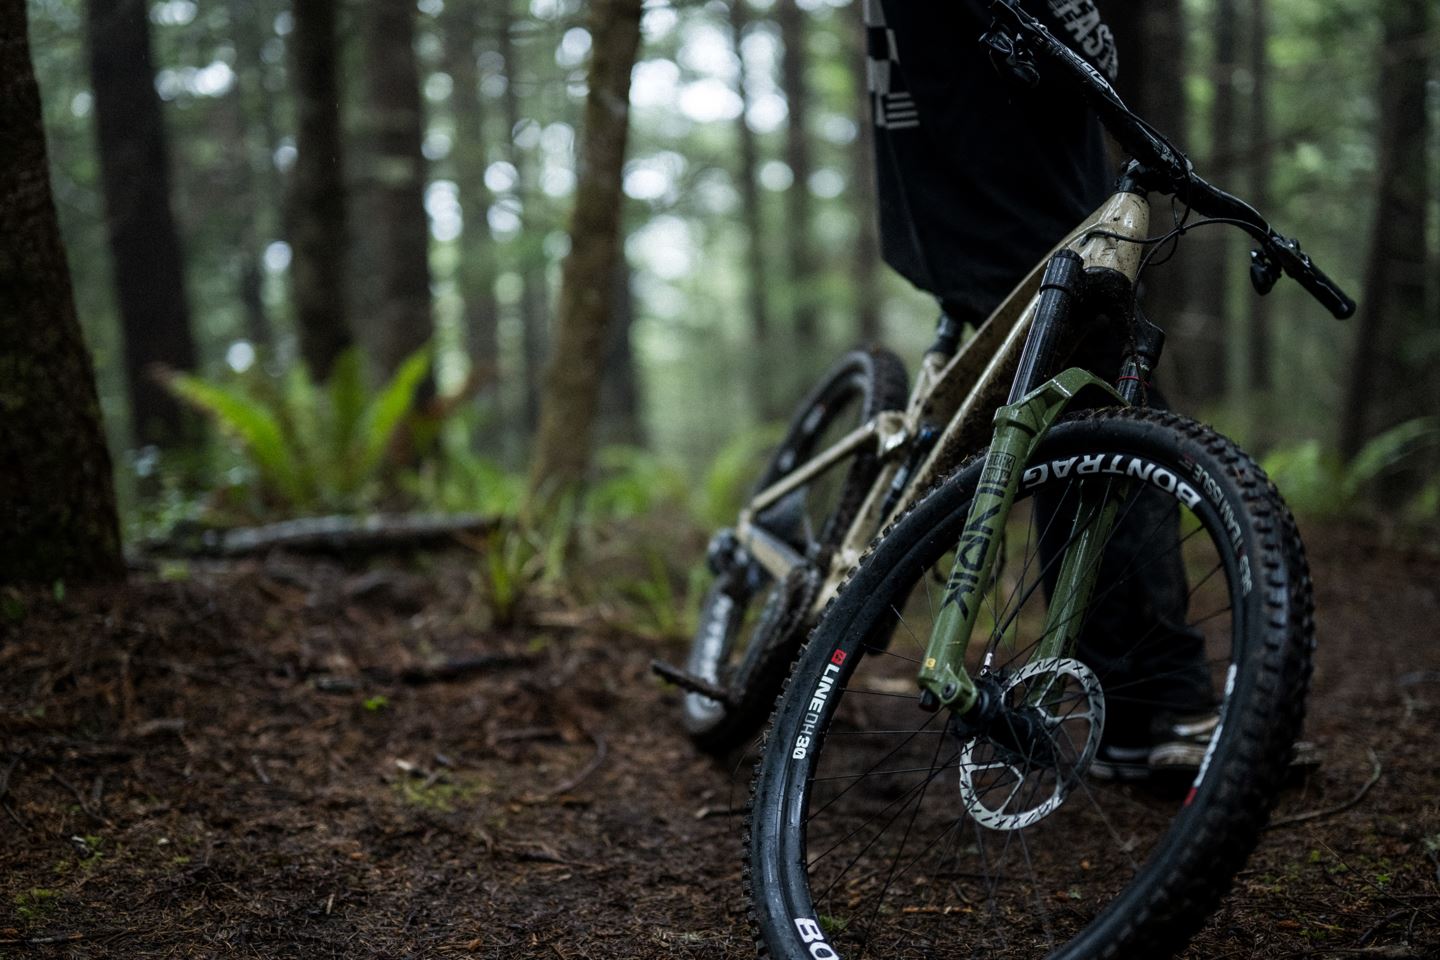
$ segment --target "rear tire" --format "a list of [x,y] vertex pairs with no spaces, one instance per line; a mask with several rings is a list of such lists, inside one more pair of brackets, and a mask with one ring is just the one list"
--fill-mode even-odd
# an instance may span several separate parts
[[[947,569],[983,466],[974,460],[913,506],[873,547],[812,633],[771,722],[752,788],[745,881],[757,940],[772,957],[1162,957],[1186,944],[1229,887],[1265,824],[1302,719],[1313,645],[1311,586],[1302,547],[1289,511],[1258,467],[1225,438],[1168,412],[1128,409],[1093,412],[1056,426],[1032,459],[1004,537],[1004,560],[971,643],[976,661],[990,653],[995,675],[1016,683],[1054,663],[1074,676],[1097,676],[1082,664],[1031,658],[1046,602],[1042,572],[1029,555],[1037,541],[1025,499],[1042,488],[1063,498],[1081,483],[1112,483],[1104,474],[1140,464],[1144,489],[1160,489],[1181,503],[1183,522],[1170,542],[1130,555],[1137,576],[1145,557],[1181,553],[1190,583],[1187,620],[1201,631],[1221,718],[1200,771],[1176,785],[1105,782],[1087,774],[1088,758],[1056,807],[1045,807],[1046,794],[1021,790],[1044,765],[1013,753],[998,775],[964,759],[983,738],[967,737],[941,713],[921,712],[915,678],[939,587],[928,582],[932,568]],[[980,824],[993,811],[976,807],[974,783],[986,777],[1008,797],[1017,813],[1001,828]],[[1113,681],[1104,702],[1134,708],[1133,685]],[[1120,583],[1100,582],[1096,600]],[[1070,523],[1062,509],[1051,523]]]
[[[881,467],[874,449],[866,449],[852,458],[849,468],[831,471],[766,513],[786,513],[779,534],[810,560],[778,584],[752,561],[738,563],[719,573],[702,602],[696,636],[687,663],[687,671],[729,689],[733,701],[727,705],[699,694],[686,693],[683,706],[683,725],[699,748],[720,754],[755,737],[768,715],[809,624],[808,615],[829,553],[845,535]],[[903,409],[907,399],[907,377],[903,363],[890,351],[874,348],[845,353],[803,401],[753,490],[764,490],[844,434],[884,411]]]

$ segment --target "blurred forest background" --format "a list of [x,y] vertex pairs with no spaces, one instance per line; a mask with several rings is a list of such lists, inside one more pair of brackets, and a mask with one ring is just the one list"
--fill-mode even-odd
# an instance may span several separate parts
[[[593,38],[579,0],[27,0],[32,55],[41,94],[52,184],[82,327],[92,354],[127,540],[164,534],[180,522],[240,524],[303,514],[398,509],[511,513],[521,501],[577,181],[576,159]],[[1122,94],[1186,149],[1204,176],[1250,200],[1362,303],[1356,319],[1340,325],[1288,280],[1263,300],[1250,290],[1244,237],[1215,228],[1187,236],[1176,258],[1150,272],[1151,312],[1169,330],[1173,405],[1214,422],[1260,454],[1302,512],[1385,511],[1406,520],[1434,519],[1440,504],[1434,466],[1440,408],[1440,20],[1428,0],[1110,0],[1101,7],[1120,40]],[[602,368],[598,492],[612,510],[642,509],[661,496],[687,500],[704,523],[720,520],[745,481],[744,466],[816,374],[846,345],[878,338],[915,361],[930,339],[937,308],[878,261],[859,0],[647,1],[630,93],[632,133],[623,172],[623,261],[608,293],[614,317],[604,354],[586,359]]]

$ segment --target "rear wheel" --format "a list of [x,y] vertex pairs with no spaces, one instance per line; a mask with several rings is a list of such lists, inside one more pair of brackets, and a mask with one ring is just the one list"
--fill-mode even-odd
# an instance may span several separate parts
[[[1006,703],[1014,725],[977,736],[947,714],[921,711],[915,676],[943,589],[934,574],[948,570],[982,467],[972,462],[922,500],[878,542],[824,616],[802,655],[772,720],[753,788],[746,879],[759,940],[774,957],[1161,957],[1185,944],[1212,910],[1257,840],[1300,723],[1313,637],[1310,586],[1302,548],[1288,512],[1257,466],[1221,436],[1168,413],[1127,409],[1092,413],[1055,427],[1027,468],[966,665]],[[1078,653],[1048,661],[1035,653],[1047,606],[1047,576],[1070,536],[1082,485],[1120,490],[1122,543],[1109,542]],[[1208,690],[1217,720],[1200,761],[1178,781],[1155,777],[1143,782],[1101,776],[1097,752],[1171,706],[1173,684],[1183,671]],[[1180,623],[1147,609],[1157,564],[1184,564]],[[1144,531],[1127,525],[1148,496],[1175,504]],[[1199,644],[1191,663],[1175,661],[1171,640]],[[1101,623],[1107,658],[1084,648]]]
[[[844,464],[815,479],[756,516],[753,522],[781,539],[808,560],[778,582],[739,548],[727,531],[712,540],[710,562],[716,576],[703,601],[686,671],[729,690],[732,701],[727,704],[693,692],[684,696],[683,725],[699,747],[720,753],[755,736],[768,714],[809,623],[807,619],[830,551],[843,538],[881,468],[874,450],[866,449]],[[754,488],[757,493],[882,411],[903,409],[907,396],[907,377],[901,360],[887,350],[855,350],[843,356],[804,400]]]

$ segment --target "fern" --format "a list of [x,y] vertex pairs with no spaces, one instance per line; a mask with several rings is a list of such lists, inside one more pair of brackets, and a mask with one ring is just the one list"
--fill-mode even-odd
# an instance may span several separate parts
[[298,504],[308,498],[308,485],[303,476],[298,453],[287,443],[279,420],[274,411],[254,402],[241,388],[212,383],[191,375],[176,374],[167,381],[168,386],[180,399],[213,418],[245,447],[259,472],[280,495]]
[[[1348,464],[1316,440],[1308,440],[1278,448],[1263,459],[1263,467],[1297,513],[1325,516],[1362,512],[1366,507],[1367,492],[1373,481],[1403,466],[1426,449],[1440,444],[1440,417],[1421,417],[1400,424],[1372,438]],[[1420,516],[1431,516],[1440,497],[1432,481],[1407,506],[1408,512]]]
[[178,398],[212,418],[226,435],[237,441],[270,499],[293,511],[320,508],[346,511],[365,508],[385,467],[385,455],[397,431],[413,415],[418,388],[430,368],[430,350],[426,346],[407,358],[379,391],[368,395],[364,382],[361,354],[353,347],[338,358],[328,383],[317,387],[303,364],[294,365],[277,379],[255,370],[224,384],[185,374],[172,374],[165,383]]

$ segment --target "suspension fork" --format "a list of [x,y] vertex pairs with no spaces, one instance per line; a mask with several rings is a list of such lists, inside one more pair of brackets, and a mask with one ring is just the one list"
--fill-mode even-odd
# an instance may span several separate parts
[[[1123,404],[1128,399],[1091,372],[1073,367],[1042,383],[1068,336],[1067,325],[1085,279],[1083,259],[1066,249],[1051,258],[1041,284],[1040,300],[1007,403],[996,411],[994,434],[967,519],[955,551],[955,559],[918,677],[922,708],[932,711],[944,706],[968,720],[987,713],[996,706],[985,702],[980,688],[964,667],[965,653],[991,579],[1004,527],[1031,454],[1054,422],[1080,392],[1098,390]],[[1099,559],[1113,527],[1121,496],[1085,484],[1055,589],[1056,603],[1050,604],[1038,653],[1045,658],[1066,655],[1074,648],[1095,583]]]

